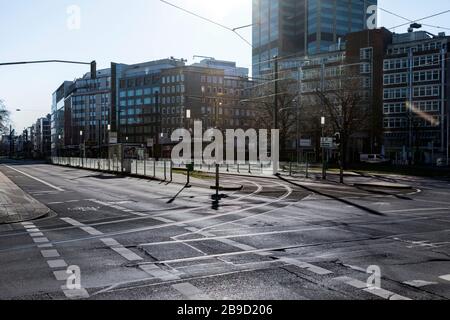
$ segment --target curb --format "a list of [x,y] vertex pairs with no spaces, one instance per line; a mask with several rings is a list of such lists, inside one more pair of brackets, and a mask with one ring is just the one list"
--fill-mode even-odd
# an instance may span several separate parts
[[51,211],[51,209],[46,209],[48,210],[44,213],[36,215],[32,217],[23,218],[19,219],[13,219],[7,220],[9,219],[5,219],[2,221],[0,221],[0,225],[6,225],[20,223],[30,221],[32,221],[44,218],[50,215]]
[[378,184],[362,183],[356,183],[352,185],[356,187],[368,187],[372,188],[389,189],[408,190],[415,189],[411,186],[407,185],[382,185]]
[[[239,191],[243,189],[243,185],[237,185],[235,186],[219,186],[219,190],[222,191]],[[210,189],[215,190],[216,188],[216,186],[210,186]]]

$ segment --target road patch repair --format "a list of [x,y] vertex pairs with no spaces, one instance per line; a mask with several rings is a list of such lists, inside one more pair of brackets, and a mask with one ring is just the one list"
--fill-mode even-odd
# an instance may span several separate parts
[[2,173],[0,171],[0,224],[8,224],[34,220],[45,216],[50,213],[50,209],[38,201],[27,194]]

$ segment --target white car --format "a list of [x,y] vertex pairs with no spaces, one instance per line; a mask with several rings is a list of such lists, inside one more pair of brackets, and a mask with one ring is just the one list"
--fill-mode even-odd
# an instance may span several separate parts
[[384,155],[378,154],[361,154],[360,157],[360,161],[366,163],[375,164],[386,163],[390,161],[383,156]]

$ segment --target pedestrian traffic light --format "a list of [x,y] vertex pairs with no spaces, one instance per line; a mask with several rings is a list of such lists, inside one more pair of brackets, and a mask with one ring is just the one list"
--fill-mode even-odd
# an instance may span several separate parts
[[341,137],[340,133],[335,133],[333,140],[333,143],[338,146],[341,144]]

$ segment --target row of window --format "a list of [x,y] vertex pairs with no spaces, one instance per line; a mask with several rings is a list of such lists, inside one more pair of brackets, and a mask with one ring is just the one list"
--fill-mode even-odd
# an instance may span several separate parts
[[421,44],[413,47],[399,47],[389,48],[388,50],[388,54],[392,55],[393,54],[405,54],[409,52],[412,49],[413,52],[417,52],[433,50],[441,49],[442,47],[442,43],[440,42],[429,42]]
[[[409,128],[409,119],[405,117],[399,118],[400,117],[393,118],[395,117],[388,117],[390,118],[385,118],[383,124],[385,129],[394,128]],[[430,117],[430,119],[424,119],[419,117],[415,118],[412,124],[413,127],[419,127],[423,128],[436,127],[440,125],[440,117],[438,116],[433,116],[435,117]]]
[[[429,86],[417,86],[413,88],[413,97],[417,98],[420,97],[436,97],[440,95],[440,85],[431,85]],[[403,87],[401,88],[392,88],[384,89],[384,100],[395,99],[404,99],[408,97],[408,87]]]
[[154,87],[152,88],[148,88],[133,90],[127,90],[129,91],[123,90],[119,92],[119,97],[122,98],[139,96],[143,96],[143,95],[147,96],[151,95],[155,95],[160,92],[160,88],[158,87]]
[[185,86],[183,85],[173,85],[175,86],[162,87],[162,89],[161,93],[163,94],[167,94],[184,93],[185,91]]
[[[417,71],[413,73],[413,82],[439,81],[441,77],[440,70],[427,70],[425,71]],[[404,73],[388,74],[384,76],[384,85],[404,84],[408,82],[408,73]]]
[[[429,101],[424,101],[414,102],[414,109],[421,112],[439,112],[440,110],[440,101],[438,100],[431,100]],[[407,112],[406,103],[387,103],[389,104],[384,104],[384,114],[394,114],[405,113]]]
[[166,84],[178,82],[183,82],[185,81],[185,77],[184,74],[176,74],[178,75],[165,76],[161,77],[163,78],[161,79],[163,84]]
[[[439,65],[440,59],[440,55],[435,54],[433,55],[429,55],[417,56],[413,58],[413,67],[422,67],[426,66]],[[405,57],[405,58],[392,59],[388,59],[384,60],[384,71],[387,71],[401,69],[405,69],[410,66],[409,62],[409,58]]]

